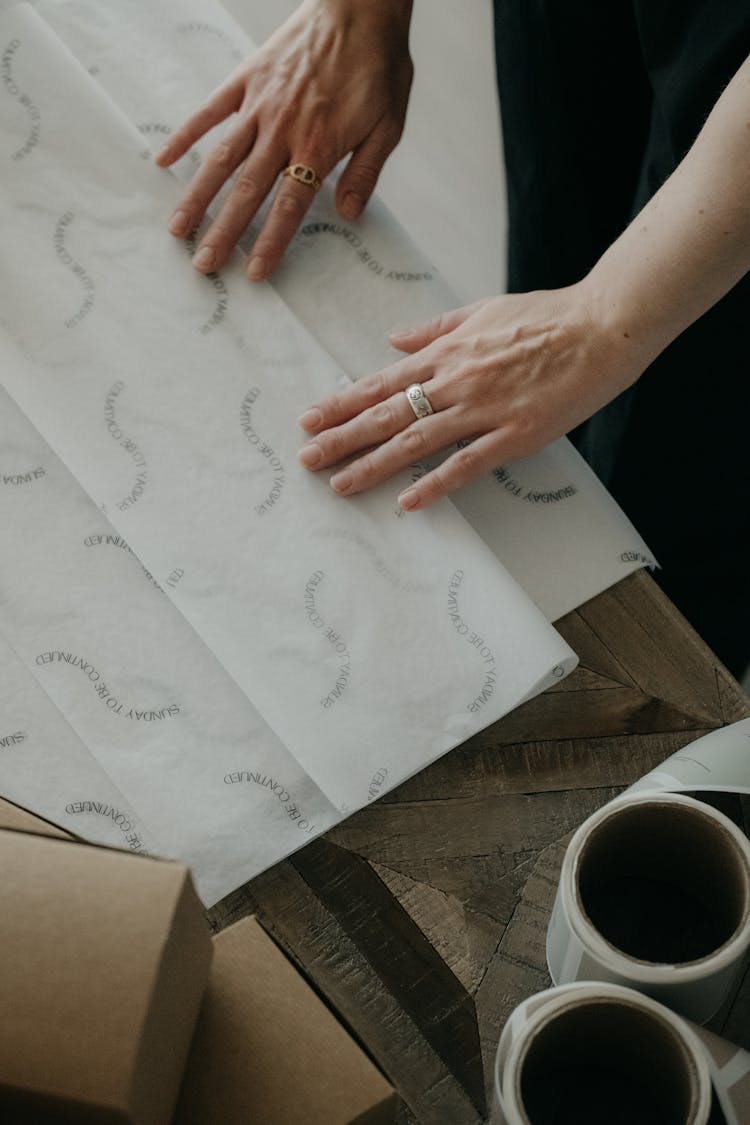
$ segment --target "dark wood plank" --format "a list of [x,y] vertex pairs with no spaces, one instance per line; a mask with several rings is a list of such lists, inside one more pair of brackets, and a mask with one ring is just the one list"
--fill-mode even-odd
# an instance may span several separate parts
[[451,1070],[478,1110],[484,1112],[484,1081],[479,1036],[473,998],[449,964],[371,865],[358,855],[327,840],[316,840],[293,857],[291,863],[317,898],[336,918],[338,923],[439,1056]]

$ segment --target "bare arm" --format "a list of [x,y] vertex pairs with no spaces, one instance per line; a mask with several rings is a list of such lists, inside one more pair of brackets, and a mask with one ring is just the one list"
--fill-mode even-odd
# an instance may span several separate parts
[[586,281],[602,320],[615,333],[621,330],[624,338],[639,338],[650,360],[722,296],[750,269],[750,58],[741,67],[716,104],[691,150],[668,180],[594,267]]
[[[398,497],[408,511],[425,506],[499,464],[531,454],[584,421],[638,379],[652,360],[682,331],[726,293],[750,268],[750,59],[743,64],[715,106],[690,152],[666,183],[581,282],[562,289],[486,299],[390,339],[410,356],[312,408],[300,421],[311,438],[299,454],[304,466],[322,470],[356,454],[363,454],[330,479],[334,490],[345,495],[368,489],[421,458],[468,438],[472,441]],[[413,382],[422,383],[436,413],[416,422],[403,390]]]

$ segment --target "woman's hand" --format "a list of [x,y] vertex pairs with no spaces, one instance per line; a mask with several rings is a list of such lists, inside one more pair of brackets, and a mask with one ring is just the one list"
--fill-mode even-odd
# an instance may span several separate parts
[[[169,229],[176,237],[185,237],[201,223],[208,205],[235,172],[234,183],[220,212],[198,244],[192,263],[203,273],[221,267],[286,166],[297,163],[313,168],[322,181],[344,155],[353,154],[337,185],[337,209],[346,220],[358,217],[375,187],[381,168],[402,134],[412,74],[407,38],[412,0],[307,0],[252,59],[240,65],[199,110],[177,130],[155,160],[163,167],[171,165],[209,130],[233,114],[237,115],[193,179],[171,218]],[[253,280],[263,280],[278,264],[314,197],[314,188],[285,176],[253,248],[246,274]]]
[[[750,56],[721,95],[693,146],[671,176],[582,281],[563,289],[493,298],[447,314],[418,329],[390,337],[394,345],[411,356],[310,409],[299,422],[313,438],[301,449],[300,460],[309,469],[324,469],[354,456],[354,460],[330,479],[335,491],[345,495],[364,491],[419,460],[459,442],[470,442],[403,492],[398,501],[407,511],[424,507],[498,465],[531,454],[574,428],[632,384],[671,341],[723,296],[750,268]],[[436,413],[416,420],[404,391],[411,383],[421,383]]]
[[[301,449],[300,462],[309,469],[321,470],[355,457],[330,479],[333,490],[345,496],[371,488],[412,464],[462,441],[470,442],[398,496],[406,511],[424,507],[500,464],[530,455],[575,427],[636,380],[653,356],[600,307],[598,299],[583,282],[565,289],[491,298],[446,314],[416,329],[391,335],[391,343],[411,356],[312,407],[299,422],[313,438]],[[417,420],[404,392],[411,383],[421,383],[435,413]]]

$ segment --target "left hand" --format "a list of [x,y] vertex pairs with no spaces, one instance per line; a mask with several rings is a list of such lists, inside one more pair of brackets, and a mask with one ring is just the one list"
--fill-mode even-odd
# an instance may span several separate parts
[[[369,489],[416,462],[466,439],[470,442],[399,495],[400,506],[409,511],[425,507],[502,463],[530,455],[584,421],[637,379],[652,358],[592,296],[584,281],[564,289],[490,298],[453,311],[411,331],[392,334],[391,343],[410,356],[316,405],[300,418],[300,424],[313,438],[300,451],[301,464],[317,471],[354,457],[330,482],[335,492],[346,496]],[[417,420],[404,392],[411,383],[421,383],[435,413]]]

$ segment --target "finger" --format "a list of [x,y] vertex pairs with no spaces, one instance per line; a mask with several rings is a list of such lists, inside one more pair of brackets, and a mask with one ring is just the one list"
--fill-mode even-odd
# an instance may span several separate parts
[[207,102],[195,112],[174,132],[154,159],[159,166],[168,167],[183,155],[203,136],[240,107],[243,96],[243,88],[240,82],[227,82],[219,87]]
[[374,190],[384,163],[397,144],[401,136],[402,128],[386,121],[381,121],[354,151],[338,182],[335,196],[337,209],[343,218],[353,220],[360,216]]
[[415,421],[390,439],[351,463],[333,475],[330,481],[331,488],[339,495],[352,495],[371,488],[426,457],[455,443],[465,432],[465,421],[456,408],[449,408],[443,411]]
[[169,223],[169,232],[178,237],[184,237],[199,226],[211,202],[240,165],[255,141],[256,127],[255,122],[243,122],[241,126],[230,131],[211,151],[199,168],[177,205]]
[[390,332],[388,338],[392,345],[402,351],[412,353],[419,350],[435,340],[459,327],[476,309],[480,302],[443,313],[434,319],[423,324]]
[[202,272],[212,272],[224,263],[272,189],[286,158],[285,152],[276,145],[268,145],[262,149],[259,144],[249,155],[235,177],[231,189],[216,218],[203,236],[193,260],[194,265]]
[[[252,249],[246,272],[249,279],[253,281],[263,280],[275,269],[299,227],[316,194],[315,188],[311,185],[298,182],[290,176],[283,176],[274,200]],[[320,180],[326,177],[333,166],[330,161],[313,160],[294,161],[314,169]]]
[[496,467],[514,455],[505,447],[502,432],[497,430],[480,437],[451,455],[438,467],[411,485],[399,495],[398,502],[405,511],[413,511],[428,506]]
[[[404,391],[400,391],[389,398],[365,410],[343,424],[319,434],[300,449],[299,459],[306,468],[317,470],[327,468],[359,452],[382,444],[403,431],[415,421],[415,414]],[[428,384],[424,391],[429,391],[429,400],[435,412],[444,411],[450,404],[438,386],[434,388]]]
[[300,426],[310,434],[317,434],[322,431],[342,424],[363,411],[387,399],[396,392],[405,390],[410,384],[417,382],[425,383],[436,373],[429,354],[420,353],[419,357],[402,360],[375,374],[361,379],[342,391],[309,408],[298,420]]

